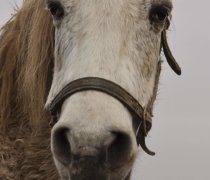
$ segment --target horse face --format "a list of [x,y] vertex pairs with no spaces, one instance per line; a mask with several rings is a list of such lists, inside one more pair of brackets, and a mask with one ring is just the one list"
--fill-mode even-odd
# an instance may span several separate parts
[[[65,85],[74,80],[85,77],[100,77],[112,81],[126,89],[132,96],[136,98],[143,107],[146,106],[152,97],[155,84],[155,78],[159,59],[161,35],[165,25],[167,17],[170,15],[172,7],[171,1],[167,0],[108,0],[104,1],[100,0],[47,0],[47,5],[49,10],[52,14],[55,27],[55,56],[53,80],[50,92],[47,101],[46,106],[48,106]],[[103,180],[121,180],[127,177],[133,165],[137,152],[137,146],[132,116],[128,110],[117,100],[107,94],[95,91],[85,91],[76,93],[67,99],[62,106],[59,119],[52,131],[51,142],[51,147],[55,163],[62,179],[83,180],[94,180],[98,179]]]

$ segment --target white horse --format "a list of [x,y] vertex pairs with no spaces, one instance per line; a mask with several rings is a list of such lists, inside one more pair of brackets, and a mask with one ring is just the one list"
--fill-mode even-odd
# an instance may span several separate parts
[[[130,176],[138,151],[138,144],[140,144],[144,150],[150,154],[155,154],[148,150],[145,144],[144,139],[151,126],[151,121],[153,105],[156,96],[161,64],[160,53],[162,47],[163,47],[166,57],[170,65],[178,75],[181,71],[173,58],[167,45],[166,36],[166,31],[169,26],[171,17],[172,5],[171,0],[46,0],[46,6],[51,14],[55,30],[55,34],[53,38],[55,42],[53,63],[52,82],[48,87],[49,91],[45,107],[51,111],[54,119],[52,122],[53,127],[51,133],[51,150],[56,167],[62,180],[129,180]],[[35,0],[27,0],[25,4],[33,2]],[[35,42],[29,40],[29,44]],[[39,87],[39,81],[35,83]],[[40,17],[38,21],[43,21]],[[46,34],[42,34],[43,39]],[[48,62],[47,67],[51,67]],[[42,76],[41,73],[36,76]],[[37,137],[33,134],[33,138]],[[119,96],[113,93],[120,94]]]
[[[100,0],[81,0],[77,1],[71,0],[48,0],[47,5],[53,16],[54,24],[56,29],[55,38],[55,65],[51,89],[47,101],[46,106],[47,108],[55,97],[68,83],[81,78],[88,77],[100,77],[114,82],[122,87],[138,100],[142,107],[146,107],[154,94],[155,81],[158,67],[161,41],[161,32],[167,27],[167,21],[171,14],[172,5],[169,0],[108,0],[104,1]],[[106,93],[91,90],[83,92],[79,92],[66,99],[61,110],[59,120],[52,130],[52,150],[55,162],[60,174],[63,179],[91,179],[118,180],[125,179],[130,172],[137,154],[137,147],[136,138],[133,126],[133,119],[131,114],[122,103]],[[126,141],[122,145],[120,141]]]

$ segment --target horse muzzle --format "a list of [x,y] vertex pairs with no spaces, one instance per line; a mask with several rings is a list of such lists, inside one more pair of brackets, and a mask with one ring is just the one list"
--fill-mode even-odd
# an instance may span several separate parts
[[84,156],[85,157],[95,157],[100,163],[110,167],[115,166],[124,161],[131,159],[131,155],[132,143],[130,135],[125,132],[115,130],[111,131],[104,132],[100,132],[100,134],[92,132],[88,132],[84,130],[74,132],[74,131],[65,126],[58,122],[55,126],[52,131],[52,151],[56,159],[62,163],[63,165],[68,166],[75,162],[76,157],[81,157],[82,160]]

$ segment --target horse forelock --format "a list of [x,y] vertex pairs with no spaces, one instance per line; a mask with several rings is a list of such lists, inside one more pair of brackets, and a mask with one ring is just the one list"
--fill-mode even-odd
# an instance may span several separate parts
[[43,118],[47,113],[43,111],[47,93],[50,87],[51,81],[53,61],[54,41],[54,29],[50,15],[45,9],[45,2],[42,0],[28,0],[23,3],[23,7],[17,11],[13,18],[8,21],[6,25],[2,28],[0,38],[0,127],[5,127],[10,124],[19,123],[24,119],[19,117],[26,117],[31,126],[43,124],[47,118]]

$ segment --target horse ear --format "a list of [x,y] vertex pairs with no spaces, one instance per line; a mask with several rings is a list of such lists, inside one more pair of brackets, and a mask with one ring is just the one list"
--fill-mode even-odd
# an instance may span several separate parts
[[169,65],[172,69],[177,75],[181,75],[182,71],[181,73],[181,69],[180,67],[176,61],[170,49],[167,41],[166,30],[164,30],[161,35],[161,42],[163,49],[163,51],[165,55],[167,61]]

